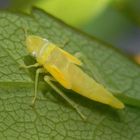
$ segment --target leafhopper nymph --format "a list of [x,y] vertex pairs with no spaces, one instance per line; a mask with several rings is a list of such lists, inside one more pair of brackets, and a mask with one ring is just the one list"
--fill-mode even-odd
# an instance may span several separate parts
[[[36,98],[37,92],[38,78],[40,73],[46,73],[46,75],[44,78],[45,81],[61,96],[79,113],[81,117],[85,119],[85,117],[81,112],[78,107],[76,103],[70,99],[57,87],[55,85],[53,81],[55,80],[56,81],[60,84],[67,89],[70,89],[79,94],[92,100],[97,101],[118,109],[122,109],[124,108],[124,104],[119,100],[102,85],[98,83],[92,78],[85,73],[80,67],[82,63],[78,58],[74,56],[60,48],[55,44],[45,39],[38,36],[30,35],[26,37],[26,44],[28,52],[36,59],[37,63],[33,65],[28,66],[24,66],[25,68],[38,67],[39,67],[36,72],[35,81],[35,89],[33,103],[34,104]],[[47,74],[48,73],[52,76],[48,76]]]

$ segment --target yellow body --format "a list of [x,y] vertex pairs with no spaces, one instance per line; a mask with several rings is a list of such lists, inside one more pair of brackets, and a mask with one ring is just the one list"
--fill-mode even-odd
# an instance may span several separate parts
[[48,72],[63,86],[67,89],[70,89],[81,95],[93,100],[106,104],[119,109],[123,109],[124,108],[124,104],[110,93],[109,91],[100,84],[98,83],[92,78],[82,71],[82,69],[78,66],[82,65],[81,61],[75,57],[63,50],[58,47],[54,44],[42,38],[35,36],[29,36],[26,41],[27,47],[29,52],[33,54],[36,58],[37,62]]

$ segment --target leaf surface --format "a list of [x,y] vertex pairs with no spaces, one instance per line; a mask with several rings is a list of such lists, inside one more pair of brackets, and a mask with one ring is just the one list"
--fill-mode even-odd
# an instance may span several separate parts
[[[105,140],[140,140],[140,108],[139,110],[140,102],[140,70],[139,66],[134,63],[125,56],[106,44],[88,36],[66,25],[65,24],[40,10],[34,9],[31,16],[22,14],[12,13],[4,11],[0,11],[0,138],[3,140],[13,140],[17,139],[22,140],[34,139],[45,140],[43,139],[52,140]],[[32,76],[36,73],[25,70],[19,68],[20,64],[27,63],[29,62],[24,59],[28,54],[25,44],[25,35],[23,28],[28,30],[29,33],[43,37],[48,39],[61,47],[68,39],[68,42],[64,49],[73,54],[77,52],[82,53],[82,60],[84,63],[83,68],[89,75],[93,77],[99,82],[105,86],[124,102],[127,104],[125,109],[120,111],[113,109],[105,105],[91,101],[72,92],[59,87],[66,92],[64,93],[78,103],[80,108],[84,114],[88,117],[86,121],[83,121],[73,108],[72,108],[47,85],[41,80],[40,85],[45,85],[45,88],[40,86],[36,103],[34,109],[30,105],[33,97],[34,83]]]

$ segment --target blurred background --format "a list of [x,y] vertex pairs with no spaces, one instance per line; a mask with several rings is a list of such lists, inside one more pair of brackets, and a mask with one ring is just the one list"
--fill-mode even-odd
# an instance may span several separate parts
[[22,11],[28,13],[32,12],[31,11],[31,7],[34,6],[42,9],[62,20],[66,23],[87,33],[99,39],[109,43],[118,48],[125,53],[132,57],[136,62],[140,64],[140,0],[84,0],[0,0],[0,9],[9,9],[13,11]]

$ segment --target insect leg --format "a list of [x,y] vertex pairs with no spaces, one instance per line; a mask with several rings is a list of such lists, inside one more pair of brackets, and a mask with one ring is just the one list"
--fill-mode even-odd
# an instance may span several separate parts
[[85,114],[84,116],[83,114],[79,109],[77,104],[69,98],[57,87],[51,82],[51,77],[49,76],[45,76],[44,79],[55,91],[69,103],[77,112],[82,118],[82,119],[86,120]]
[[32,101],[32,105],[34,106],[37,95],[38,85],[39,74],[42,73],[44,73],[45,72],[43,68],[38,68],[36,71],[35,80],[34,93],[34,97]]
[[28,68],[37,67],[39,66],[39,63],[36,63],[32,65],[27,65],[29,66],[25,65],[20,65],[21,68],[30,69]]
[[76,58],[81,59],[83,56],[84,55],[80,52],[76,52],[74,55]]
[[97,67],[94,63],[93,60],[91,63],[90,59],[87,58],[85,54],[84,56],[84,54],[80,52],[77,52],[73,55],[78,58],[85,64],[86,64],[86,67],[90,70],[92,68],[93,68],[91,72],[95,80],[100,83],[104,85],[105,85],[105,82],[102,77]]
[[67,37],[63,42],[58,44],[59,47],[60,45],[60,48],[64,48],[69,42],[69,39]]

